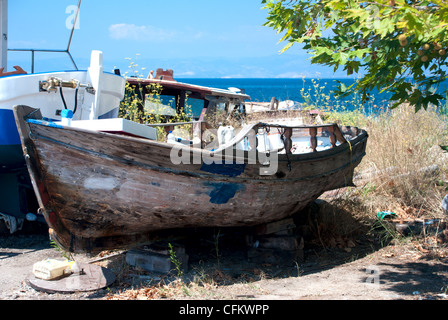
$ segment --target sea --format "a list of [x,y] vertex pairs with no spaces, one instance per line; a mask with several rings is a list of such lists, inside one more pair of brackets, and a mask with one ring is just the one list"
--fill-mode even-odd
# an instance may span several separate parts
[[[339,85],[339,81],[348,87],[356,82],[354,79],[325,79],[289,78],[285,79],[247,78],[210,78],[208,79],[198,78],[177,79],[182,82],[204,86],[225,89],[233,87],[238,88],[242,90],[251,97],[251,101],[258,102],[270,102],[273,97],[280,101],[293,101],[298,108],[305,103],[311,104],[315,106],[321,106],[326,105],[337,110],[346,110],[363,109],[367,113],[375,112],[382,110],[391,106],[391,93],[383,92],[376,90],[369,92],[368,101],[362,101],[361,95],[357,94],[352,95],[345,98],[335,97],[333,92]],[[444,96],[446,96],[447,83],[439,87],[438,91]]]

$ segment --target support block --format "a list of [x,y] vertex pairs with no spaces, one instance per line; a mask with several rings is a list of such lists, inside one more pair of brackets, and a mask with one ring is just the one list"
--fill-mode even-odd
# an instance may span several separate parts
[[285,236],[283,237],[263,237],[258,240],[260,248],[273,249],[291,251],[299,249],[303,249],[304,245],[304,241],[303,238],[299,238],[292,236]]
[[253,248],[249,248],[247,254],[248,260],[252,262],[263,264],[286,265],[294,265],[295,262],[300,262],[304,261],[304,250],[300,249],[289,251],[281,251],[273,249]]
[[[155,249],[147,250],[140,248],[138,249],[133,249],[127,252],[126,257],[126,261],[129,265],[141,268],[149,272],[166,273],[176,269],[176,265],[172,262],[168,250],[163,247],[158,253]],[[185,248],[178,247],[174,249],[176,254],[175,259],[181,263],[181,269],[186,272],[188,268],[188,261],[189,257],[185,252]]]
[[296,226],[292,217],[287,219],[282,220],[264,224],[260,225],[255,228],[255,233],[258,235],[265,235],[284,232],[282,233],[288,233],[288,231],[292,231]]

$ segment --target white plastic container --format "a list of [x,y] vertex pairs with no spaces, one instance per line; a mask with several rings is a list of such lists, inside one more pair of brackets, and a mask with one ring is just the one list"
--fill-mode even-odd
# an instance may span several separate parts
[[232,140],[235,136],[235,131],[233,127],[231,126],[220,126],[217,133],[218,137],[219,146],[222,146],[226,144]]
[[172,131],[169,131],[168,135],[167,136],[167,143],[171,144],[175,144],[176,143],[174,133],[173,135]]
[[74,115],[72,110],[64,109],[61,113],[61,121],[62,125],[67,126],[71,126],[72,119]]
[[66,273],[66,270],[70,272],[72,263],[67,260],[63,261],[52,259],[48,259],[38,262],[33,265],[33,273],[35,276],[37,278],[45,280],[52,280],[61,277]]
[[270,151],[276,151],[284,148],[284,144],[281,138],[281,133],[277,131],[273,131],[268,133],[268,137],[269,141]]
[[176,137],[172,131],[170,131],[167,136],[167,142],[168,144],[181,145],[192,145],[194,144],[192,140],[183,139],[179,137]]
[[269,138],[267,133],[265,132],[261,133],[258,133],[257,136],[257,148],[258,152],[267,152],[271,150],[271,147]]

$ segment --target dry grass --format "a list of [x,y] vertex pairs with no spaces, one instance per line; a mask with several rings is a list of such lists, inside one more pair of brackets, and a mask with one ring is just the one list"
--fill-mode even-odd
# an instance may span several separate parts
[[[169,275],[159,275],[162,277],[159,281],[153,279],[143,284],[136,286],[130,286],[126,281],[126,276],[121,278],[119,281],[121,287],[109,292],[104,298],[108,300],[175,300],[179,299],[198,300],[212,300],[225,298],[230,293],[225,289],[231,286],[232,295],[244,295],[250,293],[261,292],[259,288],[252,284],[256,281],[268,278],[261,269],[253,269],[253,277],[247,278],[243,277],[236,281],[231,275],[219,269],[217,265],[207,271],[203,269],[194,268],[194,277],[173,277]],[[137,267],[130,267],[127,272],[136,272]],[[143,270],[141,274],[146,274]]]
[[431,216],[436,217],[441,215],[441,201],[448,185],[448,157],[439,146],[448,144],[448,133],[446,119],[438,115],[435,110],[422,110],[417,113],[411,108],[407,106],[402,106],[395,110],[383,113],[376,117],[371,117],[366,128],[369,134],[366,156],[358,169],[365,173],[369,171],[372,179],[362,186],[359,190],[364,197],[366,205],[377,210],[392,210],[391,205],[398,213],[416,216]]
[[448,154],[439,147],[448,145],[448,129],[446,116],[442,116],[433,109],[422,110],[417,113],[406,105],[400,108],[363,119],[364,128],[368,131],[369,136],[366,155],[358,168],[355,178],[356,188],[341,189],[334,194],[330,202],[333,213],[342,210],[349,212],[352,219],[346,220],[338,226],[337,214],[329,215],[330,221],[325,222],[327,235],[332,234],[343,236],[350,236],[352,227],[367,225],[383,246],[393,239],[395,244],[406,244],[428,257],[444,257],[448,252],[447,243],[438,241],[437,237],[404,237],[393,230],[385,228],[383,223],[376,217],[379,211],[391,211],[397,214],[398,219],[409,220],[417,219],[446,218],[441,207],[442,198],[448,193]]
[[199,285],[195,282],[187,284],[179,278],[171,282],[166,283],[160,282],[155,285],[146,286],[137,288],[126,289],[114,294],[109,294],[106,299],[109,300],[147,300],[170,299],[179,299],[184,298],[193,299],[197,298],[202,299],[208,299],[212,297],[208,296],[208,291],[217,287],[212,284]]

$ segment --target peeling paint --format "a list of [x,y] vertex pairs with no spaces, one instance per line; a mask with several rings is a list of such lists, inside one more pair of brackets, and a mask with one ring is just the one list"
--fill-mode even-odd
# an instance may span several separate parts
[[84,187],[87,189],[106,190],[112,190],[118,186],[118,181],[115,180],[117,179],[111,178],[91,178],[93,177],[85,179],[84,183]]
[[200,171],[228,176],[231,177],[236,177],[240,175],[245,171],[246,165],[247,164],[219,164],[214,163],[210,164],[203,164]]
[[27,119],[27,122],[30,123],[41,125],[45,126],[50,127],[61,129],[64,129],[64,127],[55,123],[51,121],[38,120],[34,119]]
[[236,193],[242,189],[243,189],[243,186],[239,184],[231,183],[207,183],[208,186],[213,188],[209,195],[210,197],[210,203],[217,204],[224,204],[228,203],[228,201],[234,197]]

